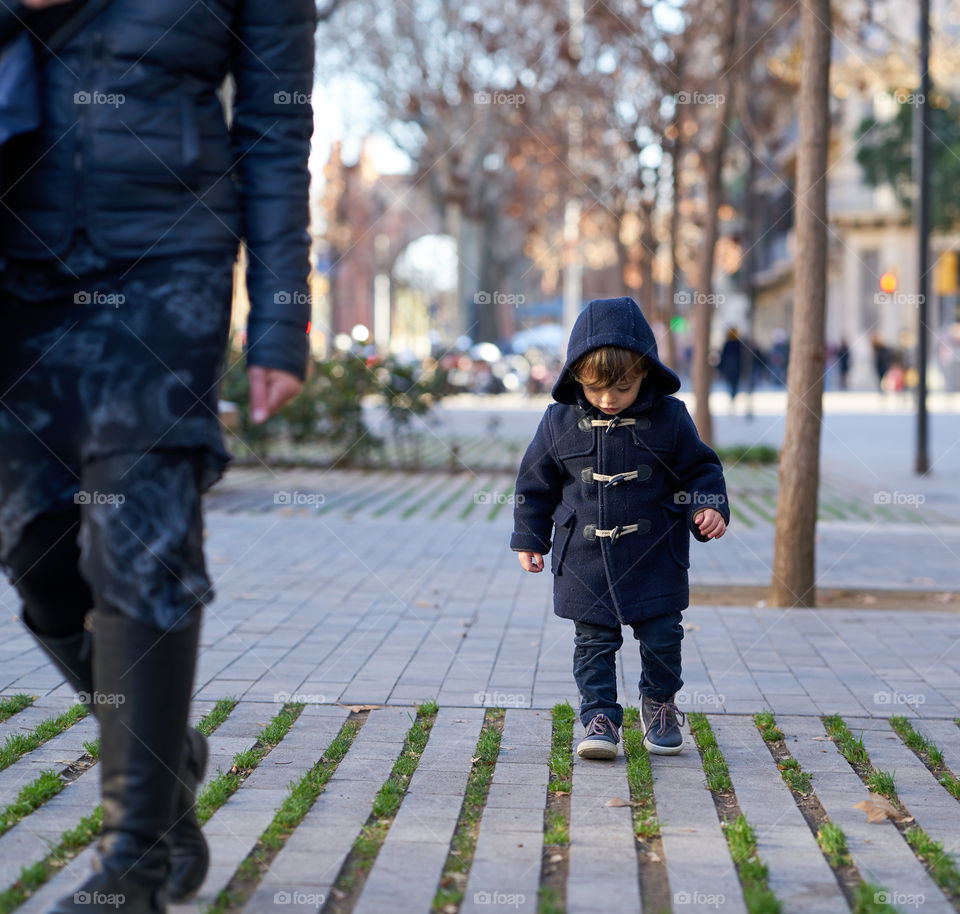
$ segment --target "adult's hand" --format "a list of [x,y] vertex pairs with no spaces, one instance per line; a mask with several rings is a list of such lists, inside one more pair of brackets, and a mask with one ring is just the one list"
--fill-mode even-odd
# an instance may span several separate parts
[[248,367],[251,418],[254,424],[261,424],[279,411],[288,402],[300,392],[303,385],[299,378],[283,370],[254,365]]

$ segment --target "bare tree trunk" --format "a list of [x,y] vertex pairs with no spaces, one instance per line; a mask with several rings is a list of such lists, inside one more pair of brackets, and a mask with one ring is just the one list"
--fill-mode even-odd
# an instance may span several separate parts
[[714,302],[712,278],[716,243],[718,235],[718,213],[722,189],[722,170],[727,141],[727,122],[734,110],[733,98],[736,82],[731,70],[736,64],[737,32],[739,21],[739,0],[729,0],[725,24],[724,48],[726,63],[723,82],[725,89],[716,121],[713,140],[706,157],[706,220],[694,309],[695,330],[692,375],[696,407],[695,420],[701,439],[712,445],[712,419],[709,406],[709,395],[712,377],[712,367],[709,363],[709,349]]
[[779,464],[780,483],[776,521],[774,563],[769,603],[776,606],[815,606],[815,532],[819,475],[819,452],[824,372],[827,237],[826,174],[829,131],[829,78],[831,37],[830,0],[807,0],[802,7],[802,66],[800,87],[796,211],[797,255],[795,269],[795,289],[788,374],[788,398],[785,434]]
[[[669,327],[676,308],[678,285],[678,270],[677,253],[679,229],[679,205],[681,196],[680,163],[684,148],[681,123],[678,118],[674,123],[676,133],[671,146],[672,193],[669,230],[670,267],[671,269],[667,303],[665,309],[666,319]],[[675,371],[678,365],[677,358],[676,340],[671,327],[666,338],[666,352],[660,356]]]

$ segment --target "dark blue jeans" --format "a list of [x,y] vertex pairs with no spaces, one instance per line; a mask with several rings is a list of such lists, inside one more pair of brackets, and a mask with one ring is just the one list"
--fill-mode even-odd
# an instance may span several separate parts
[[[573,672],[581,696],[580,719],[585,727],[598,714],[603,713],[618,727],[622,726],[623,710],[617,699],[616,654],[623,642],[622,628],[575,621],[575,644]],[[632,624],[633,633],[638,642],[642,661],[642,674],[638,684],[640,696],[657,701],[669,701],[682,686],[681,669],[682,613],[678,611]]]

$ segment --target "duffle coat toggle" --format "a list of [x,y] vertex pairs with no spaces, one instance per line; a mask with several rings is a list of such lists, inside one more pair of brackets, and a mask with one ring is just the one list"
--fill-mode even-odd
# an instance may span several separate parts
[[652,474],[652,468],[648,465],[641,465],[637,469],[610,475],[595,472],[592,467],[586,467],[581,472],[581,481],[586,484],[591,484],[595,482],[604,483],[604,488],[610,488],[616,486],[622,482],[632,481],[636,480],[642,482],[648,480]]
[[584,538],[591,542],[595,542],[599,539],[608,538],[613,546],[621,536],[632,533],[642,534],[650,532],[652,525],[648,519],[642,518],[636,524],[620,525],[610,529],[599,529],[593,524],[585,525],[583,532]]

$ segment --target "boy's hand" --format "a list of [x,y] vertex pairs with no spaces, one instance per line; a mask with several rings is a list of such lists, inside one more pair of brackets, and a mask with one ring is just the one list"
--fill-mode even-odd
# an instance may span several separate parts
[[518,554],[520,563],[525,571],[537,573],[543,571],[544,568],[543,555],[537,552],[519,552]]
[[714,508],[707,508],[699,512],[694,517],[694,523],[700,529],[701,534],[711,539],[721,538],[724,534],[726,529],[726,524],[722,516]]

